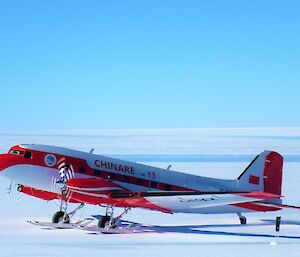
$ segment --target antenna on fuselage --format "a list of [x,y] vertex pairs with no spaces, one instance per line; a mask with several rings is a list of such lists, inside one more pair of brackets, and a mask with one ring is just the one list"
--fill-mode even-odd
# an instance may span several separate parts
[[93,148],[90,150],[90,154],[94,154],[93,153],[95,149]]
[[167,168],[167,170],[171,170],[170,169],[172,166],[173,165],[169,165]]

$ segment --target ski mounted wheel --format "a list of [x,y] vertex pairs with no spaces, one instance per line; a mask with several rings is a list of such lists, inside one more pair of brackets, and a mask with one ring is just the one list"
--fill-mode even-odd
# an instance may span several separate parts
[[[109,224],[111,217],[109,216],[103,216],[99,219],[98,223],[98,227],[101,228],[105,228],[108,224],[109,226]],[[112,223],[111,228],[115,228],[116,227],[115,220],[114,218],[112,221]]]
[[52,223],[58,223],[62,221],[63,220],[64,220],[63,223],[70,223],[70,219],[68,215],[65,216],[65,213],[63,211],[59,211],[55,213],[52,218]]

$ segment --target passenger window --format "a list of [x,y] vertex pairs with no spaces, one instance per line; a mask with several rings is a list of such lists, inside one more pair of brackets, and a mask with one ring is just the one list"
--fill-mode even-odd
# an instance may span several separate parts
[[139,178],[138,179],[137,177],[136,182],[138,185],[143,185],[144,184],[144,180]]
[[86,169],[82,167],[80,167],[79,170],[80,173],[85,173],[86,171]]
[[95,168],[94,173],[95,176],[100,176],[100,170],[96,170]]
[[158,183],[154,181],[150,181],[150,187],[153,188],[157,188],[158,187]]
[[171,185],[165,184],[165,190],[167,191],[171,191],[172,189]]
[[123,181],[127,183],[131,182],[130,181],[130,177],[125,175],[123,177]]
[[32,157],[32,153],[27,151],[25,151],[24,157],[28,159],[31,159]]

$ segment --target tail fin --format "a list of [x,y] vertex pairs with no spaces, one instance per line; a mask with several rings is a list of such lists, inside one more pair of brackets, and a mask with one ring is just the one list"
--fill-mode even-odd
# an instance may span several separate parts
[[251,191],[262,191],[279,195],[281,195],[282,177],[283,157],[279,153],[272,151],[265,151],[254,158],[254,159],[247,167],[244,171],[238,178],[238,182],[240,190]]

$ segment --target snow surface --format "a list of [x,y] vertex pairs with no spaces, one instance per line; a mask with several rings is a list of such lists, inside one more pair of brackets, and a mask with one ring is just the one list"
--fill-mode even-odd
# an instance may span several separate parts
[[[286,210],[278,212],[246,214],[249,225],[241,226],[235,214],[215,215],[177,214],[172,215],[138,209],[134,210],[123,218],[148,225],[155,232],[147,233],[112,235],[95,234],[79,230],[50,230],[27,224],[27,220],[35,219],[49,221],[53,213],[57,211],[57,202],[46,202],[19,194],[14,190],[12,200],[6,190],[10,182],[0,177],[0,218],[0,256],[82,256],[188,256],[279,256],[300,256],[300,211],[294,210]],[[159,142],[147,139],[147,135],[126,133],[120,138],[114,138],[114,132],[108,138],[80,135],[76,132],[69,137],[65,135],[12,135],[4,134],[0,135],[0,139],[3,143],[0,147],[2,152],[6,151],[9,146],[19,143],[35,143],[54,144],[86,150],[96,145],[100,147],[104,143],[98,152],[105,153],[104,146],[108,146],[108,153],[113,154],[122,154],[143,153],[147,154],[168,153],[180,154],[180,149],[186,138],[184,134],[176,139],[168,139],[167,133],[161,135],[157,132],[154,138],[160,137],[164,144],[170,140],[170,146],[166,145],[164,150],[159,150]],[[271,146],[278,143],[278,148],[286,149],[282,154],[298,154],[300,146],[298,136],[299,130],[295,129],[285,135],[274,134],[281,139],[270,139],[265,131],[256,134],[255,138],[247,137],[231,144],[231,140],[223,138],[218,140],[200,135],[194,135],[196,143],[201,142],[203,148],[196,146],[189,148],[189,153],[198,153],[214,154],[213,147],[220,150],[220,154],[256,154],[255,150],[264,144],[258,139],[267,140]],[[238,176],[247,164],[246,162],[177,162],[173,160],[172,163],[160,162],[146,163],[164,168],[171,164],[173,169],[206,176],[225,178],[234,178]],[[300,184],[300,162],[286,162],[284,166],[283,188],[284,202],[288,204],[300,205],[298,189]],[[77,214],[77,218],[104,213],[103,207],[87,206]],[[275,233],[274,220],[277,215],[282,216],[282,225],[279,239],[274,237]],[[259,142],[259,146],[253,148],[252,141]],[[150,144],[148,148],[139,145],[146,142]],[[248,144],[250,150],[236,151],[240,149],[247,149]],[[187,144],[193,142],[192,135]],[[227,142],[229,147],[223,147]],[[121,148],[117,147],[118,140]],[[271,242],[277,242],[271,246]]]

